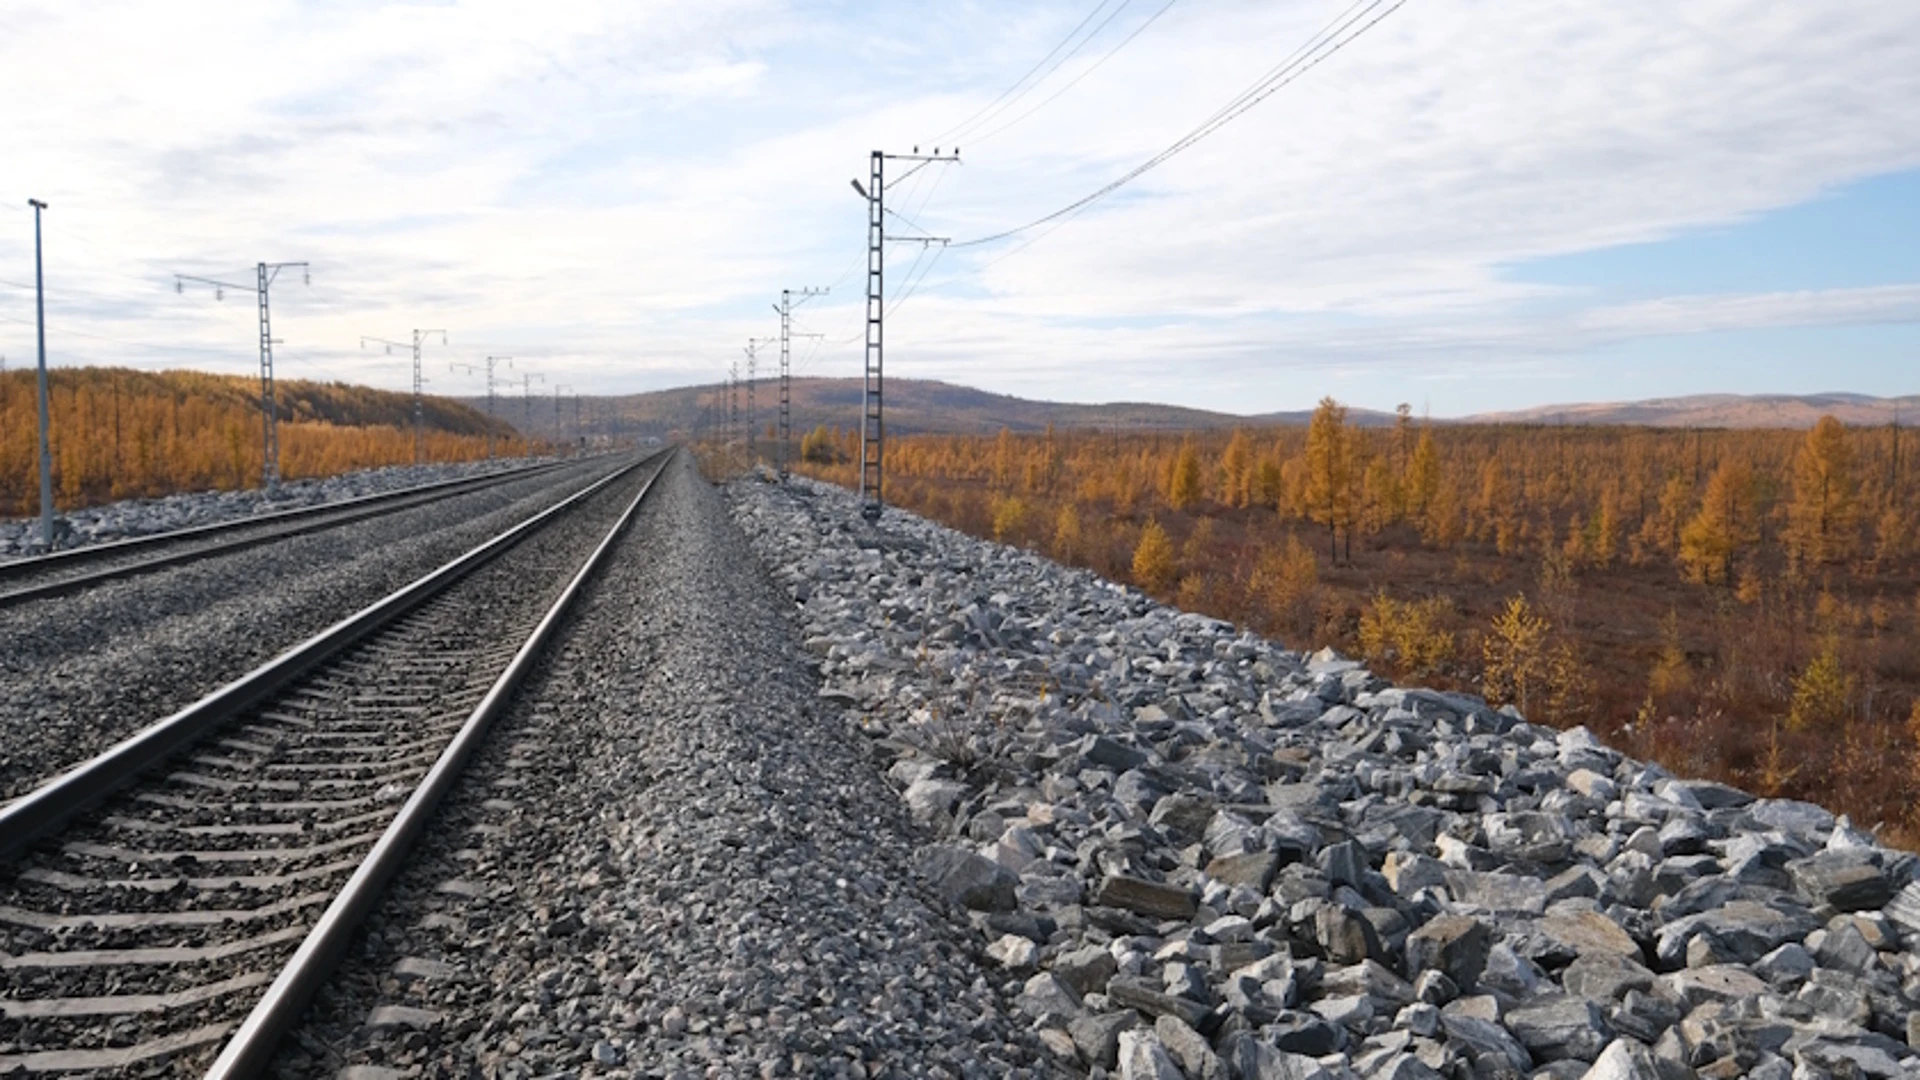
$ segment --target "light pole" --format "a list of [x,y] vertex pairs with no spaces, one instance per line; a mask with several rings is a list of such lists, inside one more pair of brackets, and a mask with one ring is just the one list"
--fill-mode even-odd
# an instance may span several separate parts
[[38,342],[37,390],[38,394],[38,453],[42,545],[50,552],[53,546],[53,512],[49,431],[49,402],[44,311],[44,286],[41,229],[41,213],[49,205],[37,199],[29,199],[35,220],[36,313]]

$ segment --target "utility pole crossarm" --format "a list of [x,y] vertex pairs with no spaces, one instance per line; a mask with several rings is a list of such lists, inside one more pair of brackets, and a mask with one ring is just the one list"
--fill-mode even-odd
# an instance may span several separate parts
[[447,344],[447,332],[442,329],[416,329],[411,332],[410,343],[363,335],[360,340],[362,349],[370,342],[384,346],[389,356],[394,348],[410,349],[413,363],[413,398],[414,460],[416,465],[424,461],[423,432],[424,423],[423,388],[425,381],[422,370],[422,345],[429,335],[439,334],[443,345]]
[[259,345],[263,439],[262,485],[269,489],[276,487],[279,479],[279,457],[277,435],[277,408],[275,403],[272,346],[277,343],[271,334],[270,289],[281,270],[297,267],[303,269],[303,280],[310,285],[309,263],[303,262],[257,263],[255,285],[249,286],[188,274],[176,274],[176,293],[182,293],[187,282],[214,287],[217,300],[223,299],[226,288],[256,295],[259,324]]

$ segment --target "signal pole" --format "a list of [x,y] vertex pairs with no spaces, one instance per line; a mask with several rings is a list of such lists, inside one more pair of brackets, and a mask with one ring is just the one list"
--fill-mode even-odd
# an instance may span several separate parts
[[[828,294],[830,288],[807,287],[799,290],[782,289],[780,304],[776,305],[781,321],[779,370],[780,374],[778,430],[779,446],[777,469],[779,478],[784,481],[788,475],[791,452],[791,369],[790,356],[791,318],[795,296],[802,303],[811,297]],[[804,334],[800,336],[822,336],[817,334]]]
[[[495,419],[495,370],[497,362],[505,362],[510,368],[512,358],[507,356],[489,356],[484,359],[487,396],[487,415],[490,421]],[[495,435],[490,422],[487,433],[487,460],[493,460],[495,456]],[[464,370],[468,372],[476,372],[480,369],[471,364],[451,363],[450,370]]]
[[48,379],[46,360],[41,215],[49,204],[31,197],[28,201],[34,212],[35,232],[36,321],[38,346],[37,392],[38,402],[38,462],[40,497],[40,519],[42,543],[49,553],[53,548],[53,509],[49,429],[50,421]]
[[259,326],[259,348],[262,394],[263,430],[263,485],[270,489],[276,487],[279,479],[279,461],[274,390],[272,346],[280,342],[270,335],[270,289],[280,270],[296,267],[303,269],[304,283],[310,285],[310,272],[306,262],[270,263],[257,263],[257,280],[255,286],[245,286],[189,275],[176,274],[176,293],[183,292],[186,281],[215,288],[217,300],[224,298],[224,290],[229,289],[254,293],[257,299]]
[[[447,331],[439,329],[416,329],[412,331],[413,392],[414,460],[416,465],[423,462],[423,407],[422,392],[424,380],[422,372],[422,343],[428,335],[437,334],[441,336],[443,346],[447,344]],[[407,344],[376,337],[362,336],[360,345],[364,349],[369,341],[383,345],[390,356],[394,347],[407,348]]]
[[853,189],[868,201],[868,257],[864,386],[861,431],[861,464],[860,483],[861,515],[869,522],[878,522],[883,508],[884,421],[883,394],[884,246],[887,241],[916,242],[925,245],[949,243],[948,238],[925,236],[892,236],[886,233],[884,195],[889,184],[885,181],[885,162],[891,159],[919,162],[893,181],[897,183],[929,163],[960,162],[958,149],[944,156],[936,146],[932,155],[920,155],[916,146],[912,154],[889,154],[879,150],[871,151],[869,186],[863,187],[857,179],[852,181]]

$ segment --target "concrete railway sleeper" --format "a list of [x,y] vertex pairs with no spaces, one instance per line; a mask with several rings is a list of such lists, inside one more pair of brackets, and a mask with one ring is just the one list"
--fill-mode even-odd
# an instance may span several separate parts
[[256,1075],[322,980],[445,793],[665,468],[671,451],[633,464],[453,561],[0,810],[0,1021],[0,1074]]
[[493,485],[560,470],[574,462],[557,462],[492,471],[482,475],[437,482],[330,503],[81,547],[28,558],[0,561],[0,608],[73,593],[102,583],[140,575],[405,510]]

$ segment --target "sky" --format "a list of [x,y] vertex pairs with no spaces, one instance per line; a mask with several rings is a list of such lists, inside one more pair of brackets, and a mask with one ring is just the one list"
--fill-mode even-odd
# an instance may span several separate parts
[[[1707,393],[1920,393],[1920,4],[1637,0],[1104,0],[949,0],[943,4],[770,0],[176,4],[0,0],[0,209],[0,354],[11,369],[35,360],[32,197],[50,203],[43,220],[49,363],[257,372],[253,294],[175,282],[178,273],[252,286],[257,262],[295,262],[270,290],[278,375],[410,387],[410,352],[363,340],[443,328],[423,352],[429,393],[483,394],[482,358],[498,354],[514,392],[621,393],[722,380],[731,365],[776,371],[779,291],[829,288],[796,308],[796,375],[858,377],[862,370],[867,200],[870,153],[959,148],[958,164],[888,161],[886,373],[1063,401],[1155,401],[1244,413],[1303,408],[1322,398],[1450,416],[1547,404]],[[968,243],[1044,218],[1154,158],[1275,72],[1285,84],[1147,173],[1066,218],[989,243]]]

